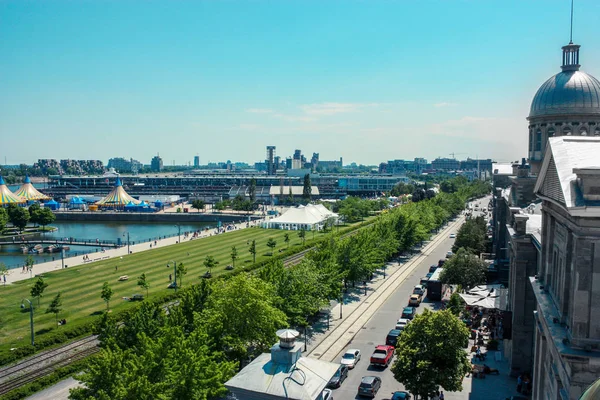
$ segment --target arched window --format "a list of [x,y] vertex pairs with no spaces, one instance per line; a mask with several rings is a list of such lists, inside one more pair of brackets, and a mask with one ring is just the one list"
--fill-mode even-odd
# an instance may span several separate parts
[[563,135],[565,135],[570,136],[572,133],[572,128],[569,126],[565,126],[563,129]]
[[595,128],[595,132],[593,133],[597,136],[600,136],[600,126],[599,126]]
[[554,136],[555,133],[555,129],[552,127],[550,127],[547,132],[549,138]]
[[542,143],[542,133],[540,129],[539,128],[536,132],[535,139],[535,151],[541,151]]
[[529,151],[533,151],[534,149],[533,132],[534,131],[530,129],[529,132]]
[[579,130],[580,135],[585,136],[589,135],[588,134],[588,129],[585,127],[581,127]]

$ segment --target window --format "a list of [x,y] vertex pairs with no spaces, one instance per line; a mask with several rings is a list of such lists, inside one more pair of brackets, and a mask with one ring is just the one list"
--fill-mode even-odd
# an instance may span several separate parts
[[600,127],[596,127],[594,134],[597,136],[600,136]]
[[563,134],[569,136],[572,134],[572,130],[570,126],[567,126],[563,128]]
[[533,151],[533,132],[530,128],[529,135],[529,150],[532,151]]
[[555,133],[555,129],[551,127],[550,127],[547,132],[548,133],[548,137],[553,137]]
[[535,151],[541,151],[542,143],[542,134],[541,130],[538,129],[535,136]]
[[579,130],[580,135],[585,136],[589,135],[588,134],[588,131],[586,127],[581,127]]

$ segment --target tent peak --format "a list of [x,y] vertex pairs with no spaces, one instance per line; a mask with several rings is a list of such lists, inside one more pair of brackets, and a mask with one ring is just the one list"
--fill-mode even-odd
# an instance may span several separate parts
[[25,185],[26,184],[31,183],[31,181],[28,175],[27,174],[24,180]]

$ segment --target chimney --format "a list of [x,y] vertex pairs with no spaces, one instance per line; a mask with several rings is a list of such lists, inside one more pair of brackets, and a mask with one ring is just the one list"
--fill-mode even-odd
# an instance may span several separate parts
[[516,235],[521,236],[526,234],[526,229],[527,221],[529,218],[527,215],[523,214],[518,214],[514,216],[514,223],[513,227],[515,231]]
[[577,182],[582,193],[583,197],[586,201],[600,201],[600,167],[588,167],[586,168],[574,168],[573,173],[577,175]]
[[[521,164],[517,167],[517,177],[521,178],[526,177],[528,177],[530,172],[530,167],[526,162],[525,158],[522,158]],[[513,168],[514,170],[514,165]]]
[[518,173],[519,164],[518,162],[514,162],[511,166],[512,168],[512,175],[516,176]]
[[279,338],[280,342],[271,347],[271,361],[277,364],[294,365],[301,356],[302,350],[302,344],[296,342],[296,338],[300,335],[298,331],[290,329],[277,330],[276,334]]

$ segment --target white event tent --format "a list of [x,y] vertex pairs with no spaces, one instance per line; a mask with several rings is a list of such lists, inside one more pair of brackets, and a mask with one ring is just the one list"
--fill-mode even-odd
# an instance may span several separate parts
[[314,205],[310,204],[305,206],[302,205],[297,207],[291,208],[280,216],[267,221],[261,225],[265,228],[269,228],[289,230],[318,230],[322,229],[326,221],[332,218],[336,220],[339,216],[329,210],[321,204]]

